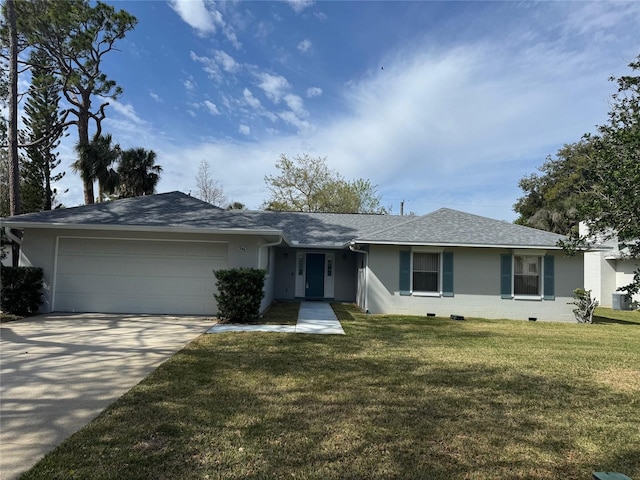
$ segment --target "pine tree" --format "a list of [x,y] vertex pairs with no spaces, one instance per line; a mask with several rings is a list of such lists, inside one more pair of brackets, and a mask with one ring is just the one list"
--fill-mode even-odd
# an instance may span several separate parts
[[[63,131],[60,127],[61,123],[59,106],[60,96],[60,87],[52,73],[52,69],[47,67],[46,56],[43,52],[37,50],[32,53],[32,62],[34,66],[32,73],[32,78],[25,107],[26,116],[24,120],[26,128],[27,144],[33,144],[26,149],[28,159],[24,159],[21,169],[22,181],[22,204],[24,213],[52,209],[54,205],[56,192],[52,185],[64,176],[66,172],[53,173],[54,169],[61,163],[55,151],[60,142]],[[43,138],[47,138],[46,142],[37,142]]]

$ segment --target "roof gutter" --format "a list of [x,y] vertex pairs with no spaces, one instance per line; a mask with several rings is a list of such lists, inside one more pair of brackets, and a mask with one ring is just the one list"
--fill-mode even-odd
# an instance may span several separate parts
[[84,224],[47,223],[25,222],[9,222],[3,221],[4,228],[17,228],[24,229],[29,228],[52,229],[113,231],[161,232],[201,233],[210,234],[225,234],[264,235],[269,235],[282,237],[282,230],[264,229],[226,228],[209,228],[187,227],[176,225],[160,225],[156,226],[134,225],[125,225]]
[[348,246],[349,250],[356,253],[360,253],[364,255],[365,259],[365,264],[363,285],[364,295],[364,303],[363,308],[367,314],[369,313],[368,306],[368,274],[369,252],[365,251],[366,250],[361,250],[356,246],[355,242],[351,242]]
[[562,247],[555,245],[526,245],[476,244],[451,243],[437,242],[408,242],[386,241],[371,241],[359,239],[351,242],[351,244],[393,245],[400,246],[419,246],[442,247],[456,247],[479,248],[493,248],[516,249],[537,249],[562,250]]

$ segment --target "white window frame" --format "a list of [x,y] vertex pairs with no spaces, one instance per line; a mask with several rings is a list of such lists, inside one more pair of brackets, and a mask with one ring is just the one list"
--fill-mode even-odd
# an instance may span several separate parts
[[[411,294],[418,297],[442,297],[443,269],[443,254],[444,249],[412,249],[411,256],[410,282]],[[438,284],[437,291],[418,291],[414,289],[413,278],[414,280],[414,255],[417,254],[438,254]]]
[[[514,300],[536,300],[534,301],[542,300],[544,296],[544,257],[547,252],[533,251],[528,251],[514,251],[512,255],[511,286],[512,295]],[[517,294],[515,291],[516,263],[516,257],[536,257],[538,261],[539,272],[538,275],[539,278],[538,283],[538,294]]]

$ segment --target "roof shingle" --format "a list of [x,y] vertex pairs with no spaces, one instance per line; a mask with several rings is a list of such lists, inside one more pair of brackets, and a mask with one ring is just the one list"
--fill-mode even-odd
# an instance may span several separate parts
[[445,208],[423,216],[411,217],[392,215],[346,214],[257,211],[227,211],[180,192],[170,192],[91,205],[26,214],[3,219],[3,225],[24,227],[29,225],[38,226],[90,226],[110,227],[184,228],[210,230],[281,231],[292,246],[340,248],[351,242],[362,243],[489,246],[554,248],[563,236],[539,230]]

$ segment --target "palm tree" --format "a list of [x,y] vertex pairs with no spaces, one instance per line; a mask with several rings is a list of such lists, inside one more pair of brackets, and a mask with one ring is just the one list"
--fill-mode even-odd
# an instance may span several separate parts
[[114,193],[119,183],[118,174],[112,167],[113,163],[117,160],[120,155],[120,149],[119,145],[111,146],[112,139],[111,135],[102,135],[94,139],[89,143],[78,143],[76,147],[79,157],[72,165],[73,170],[80,173],[81,177],[85,184],[85,188],[90,185],[91,189],[85,190],[85,203],[93,203],[93,182],[98,180],[99,188],[98,201],[102,201],[107,197],[105,195]]
[[160,178],[161,166],[155,165],[156,155],[154,151],[141,148],[134,148],[122,152],[118,172],[120,180],[120,194],[121,198],[149,195],[154,193]]

